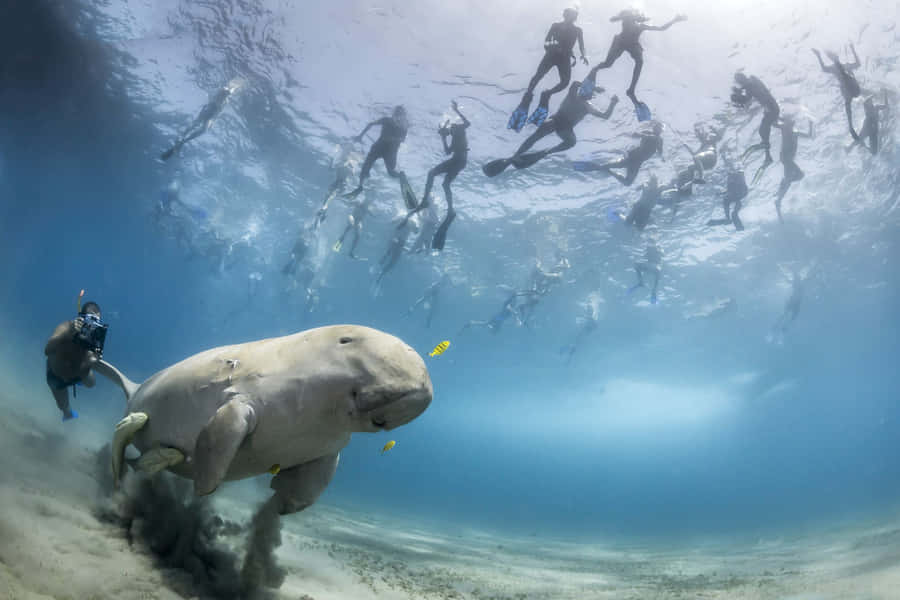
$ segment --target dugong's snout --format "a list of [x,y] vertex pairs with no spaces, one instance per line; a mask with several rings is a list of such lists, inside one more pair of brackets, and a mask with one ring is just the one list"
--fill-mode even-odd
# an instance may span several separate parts
[[394,337],[391,344],[385,344],[374,365],[370,365],[370,375],[374,376],[372,381],[360,389],[355,398],[357,414],[361,417],[360,430],[370,432],[381,430],[390,430],[408,423],[423,413],[431,403],[433,396],[433,386],[424,362],[417,352]]

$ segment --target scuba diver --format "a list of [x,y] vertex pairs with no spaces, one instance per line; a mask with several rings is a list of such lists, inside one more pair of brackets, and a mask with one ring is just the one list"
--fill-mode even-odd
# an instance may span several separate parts
[[460,330],[458,336],[471,327],[487,327],[494,334],[498,334],[506,320],[510,317],[515,317],[517,324],[521,326],[523,323],[517,311],[516,305],[518,297],[522,294],[521,292],[513,291],[504,303],[501,309],[487,321],[472,320],[465,324]]
[[860,96],[861,90],[858,82],[852,72],[861,66],[857,53],[852,42],[850,46],[854,59],[854,63],[841,63],[836,53],[826,50],[827,57],[833,62],[830,66],[825,64],[818,49],[811,49],[818,61],[823,72],[833,74],[838,80],[844,103],[850,133],[855,141],[859,137],[853,126],[852,109],[852,103],[853,99]]
[[[573,129],[589,114],[605,119],[609,119],[618,100],[616,96],[612,97],[608,108],[605,113],[598,110],[588,101],[593,97],[593,90],[588,97],[579,95],[580,82],[572,82],[566,97],[555,114],[544,121],[532,135],[528,137],[511,157],[487,162],[482,168],[485,175],[491,177],[498,175],[511,165],[518,169],[528,168],[550,154],[564,151],[575,146],[577,140]],[[537,141],[555,132],[563,141],[552,148],[525,154]],[[596,88],[601,94],[604,88]]]
[[402,255],[407,241],[412,230],[415,226],[410,227],[407,219],[402,219],[400,224],[393,231],[393,235],[387,249],[379,262],[381,269],[375,283],[377,289],[386,274],[395,267]]
[[[461,119],[462,123],[449,125],[445,123],[438,129],[446,155],[451,153],[451,157],[433,168],[428,172],[425,189],[421,202],[414,209],[409,212],[401,225],[405,225],[406,220],[428,206],[429,198],[435,177],[440,174],[444,175],[442,186],[444,191],[448,207],[446,215],[435,233],[432,243],[432,249],[443,250],[449,227],[456,215],[452,202],[451,184],[467,164],[468,148],[466,130],[471,124],[460,111],[456,101],[452,101],[452,108]],[[447,139],[448,135],[452,139],[448,145]]]
[[[508,122],[507,128],[519,132],[527,122],[540,126],[548,116],[550,96],[566,89],[570,81],[572,68],[576,63],[573,49],[577,40],[581,58],[584,65],[588,64],[585,54],[582,29],[574,25],[578,15],[578,10],[574,8],[566,8],[563,12],[563,21],[551,25],[544,42],[545,53],[519,105],[512,114]],[[527,117],[534,90],[540,81],[553,67],[557,68],[560,80],[557,85],[541,93],[539,104],[532,115]]]
[[447,274],[442,274],[440,278],[429,286],[425,291],[422,296],[415,301],[406,311],[405,316],[409,317],[420,304],[427,311],[426,318],[426,327],[430,328],[438,303],[439,295],[443,288],[451,281]]
[[662,198],[668,198],[671,203],[672,217],[676,215],[679,203],[693,194],[693,185],[706,183],[705,178],[705,172],[714,168],[718,160],[717,145],[720,139],[720,132],[708,130],[697,123],[694,130],[701,145],[695,152],[685,143],[681,144],[692,154],[692,164],[681,167],[676,176],[662,192]]
[[316,213],[313,228],[315,231],[324,222],[329,204],[344,188],[358,162],[358,156],[351,143],[346,143],[340,144],[338,156],[332,159],[331,167],[335,172],[335,178],[333,182],[329,187],[328,191],[322,204]]
[[[633,101],[638,121],[644,121],[651,119],[650,111],[646,104],[638,100],[635,94],[636,86],[642,70],[643,62],[643,49],[639,40],[641,34],[645,31],[665,31],[674,24],[686,20],[686,16],[678,15],[669,22],[661,26],[646,25],[648,19],[641,11],[634,9],[626,9],[610,19],[611,22],[622,22],[622,31],[614,37],[606,59],[592,68],[585,80],[585,85],[593,85],[596,78],[597,71],[611,67],[624,52],[628,52],[634,61],[634,67],[631,82],[625,94]],[[586,88],[582,93],[587,93]]]
[[[409,126],[406,110],[403,106],[395,106],[391,117],[385,117],[367,124],[363,131],[354,140],[360,143],[369,129],[376,125],[381,127],[379,138],[373,143],[362,165],[358,185],[355,189],[343,196],[347,198],[354,198],[363,191],[363,184],[369,176],[371,168],[378,159],[382,159],[389,175],[394,178],[400,179],[403,186],[405,178],[404,172],[396,170],[397,157],[401,143],[406,139]],[[406,200],[408,209],[414,208],[415,200],[410,207],[408,198]]]
[[370,208],[372,200],[368,196],[361,201],[355,202],[350,215],[348,215],[348,223],[338,240],[332,248],[334,252],[340,252],[345,238],[352,229],[355,235],[350,249],[349,256],[354,259],[366,260],[355,255],[356,248],[361,236],[363,225],[363,221],[371,212]]
[[[870,151],[872,155],[877,154],[879,147],[879,111],[886,111],[888,107],[887,100],[887,93],[885,90],[885,104],[875,104],[874,96],[867,97],[864,102],[864,109],[865,117],[862,126],[856,139],[846,148],[847,152],[857,145],[861,145]],[[869,144],[864,143],[867,138],[869,140]]]
[[795,122],[792,116],[784,115],[779,125],[781,132],[782,142],[780,158],[784,168],[784,173],[776,195],[775,205],[779,221],[783,223],[781,208],[782,201],[792,182],[803,180],[804,172],[797,166],[795,159],[798,147],[798,137],[804,137],[813,138],[813,125],[811,120],[808,133],[793,130]]
[[291,251],[290,257],[288,261],[282,269],[282,274],[286,276],[295,274],[298,266],[305,258],[310,249],[310,246],[307,239],[307,233],[305,229],[300,233]]
[[750,146],[741,157],[745,159],[752,153],[759,150],[765,150],[765,160],[754,176],[752,183],[757,183],[765,170],[773,161],[770,151],[770,136],[771,128],[776,122],[779,116],[780,108],[774,97],[761,80],[754,76],[748,76],[738,71],[734,76],[737,85],[733,87],[731,98],[733,103],[740,108],[747,108],[754,98],[762,105],[764,112],[759,131],[761,142]]
[[725,225],[733,223],[737,231],[743,231],[744,227],[740,219],[738,214],[742,207],[742,200],[748,195],[748,189],[743,170],[737,169],[729,172],[727,178],[726,188],[723,198],[724,219],[711,219],[707,222],[707,226],[712,226]]
[[108,326],[101,322],[101,312],[98,303],[89,301],[81,305],[81,296],[79,296],[78,316],[57,326],[45,346],[46,366],[46,381],[52,392],[57,405],[62,414],[62,421],[78,418],[78,413],[70,407],[68,387],[72,386],[75,397],[75,385],[79,383],[89,388],[94,387],[96,380],[92,371],[101,359]]
[[560,350],[560,354],[566,355],[566,364],[569,364],[577,350],[588,336],[589,336],[599,327],[599,304],[596,297],[592,297],[588,302],[584,304],[584,315],[575,318],[578,326],[578,330],[572,343],[564,346]]
[[[601,165],[590,161],[576,161],[573,165],[576,171],[587,172],[601,170],[614,177],[626,186],[630,186],[636,178],[641,165],[656,154],[662,155],[663,145],[662,134],[662,124],[654,120],[650,131],[644,130],[632,135],[640,139],[639,145],[628,150],[622,159]],[[614,172],[610,169],[618,169],[623,168],[627,170],[624,176]]]
[[661,270],[660,266],[662,257],[662,253],[655,243],[649,243],[645,250],[643,261],[635,264],[634,268],[638,278],[638,282],[627,290],[627,294],[630,295],[636,290],[645,286],[644,275],[649,274],[653,279],[650,298],[650,302],[655,305],[657,302],[657,291]]
[[160,155],[161,160],[166,161],[183,147],[185,143],[198,137],[208,131],[216,117],[221,113],[231,96],[244,85],[244,80],[237,77],[227,83],[223,88],[219,89],[209,102],[203,107],[188,129],[178,138],[171,148],[167,150]]

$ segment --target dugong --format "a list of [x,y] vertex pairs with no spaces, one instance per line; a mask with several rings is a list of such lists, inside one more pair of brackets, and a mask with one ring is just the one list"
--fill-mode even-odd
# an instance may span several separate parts
[[287,336],[209,349],[158,372],[138,386],[105,360],[97,363],[94,369],[122,387],[127,399],[126,416],[116,426],[112,447],[112,471],[117,484],[121,476],[126,446],[133,443],[143,454],[133,465],[152,474],[164,469],[193,480],[196,495],[212,494],[222,481],[242,479],[270,472],[276,474],[270,486],[275,492],[271,500],[280,514],[295,513],[311,505],[328,485],[336,469],[340,452],[349,442],[352,433],[390,430],[412,421],[426,410],[432,399],[433,387],[422,357],[397,337],[368,327],[352,325],[335,325],[308,330]]

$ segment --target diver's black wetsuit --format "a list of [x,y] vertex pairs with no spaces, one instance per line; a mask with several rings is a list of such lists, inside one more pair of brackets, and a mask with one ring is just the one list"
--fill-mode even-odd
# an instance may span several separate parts
[[591,69],[589,78],[593,78],[598,70],[611,67],[624,52],[628,53],[635,62],[631,82],[626,92],[628,97],[636,104],[638,103],[635,94],[636,85],[641,74],[643,63],[643,49],[639,41],[640,35],[645,31],[665,31],[673,24],[683,19],[683,17],[677,17],[663,26],[653,26],[645,24],[646,18],[638,12],[627,10],[611,18],[610,22],[621,21],[622,25],[622,31],[614,37],[606,58],[603,62],[596,65]]
[[558,92],[565,90],[571,80],[571,71],[574,60],[573,46],[578,42],[583,57],[584,53],[583,34],[581,28],[565,21],[552,24],[545,40],[545,46],[546,52],[529,84],[526,95],[533,94],[534,90],[539,82],[553,67],[557,68],[560,79],[558,84],[542,93],[541,103],[545,104],[549,97]]
[[783,177],[778,189],[775,202],[776,210],[780,221],[782,221],[781,205],[783,198],[791,184],[804,178],[804,172],[798,167],[795,161],[796,155],[798,148],[798,139],[800,135],[807,135],[793,130],[793,121],[787,120],[781,125],[782,141],[780,159],[783,165],[784,171]]
[[748,188],[743,170],[736,170],[728,173],[725,193],[723,197],[723,206],[725,217],[724,219],[712,219],[707,222],[707,226],[725,225],[732,222],[737,230],[741,232],[744,228],[738,214],[742,207],[742,200],[748,195]]
[[[640,144],[636,147],[629,149],[623,159],[602,165],[586,164],[581,167],[581,171],[607,170],[609,174],[617,179],[626,186],[630,186],[634,182],[642,164],[657,154],[662,154],[663,142],[661,135],[661,126],[655,126],[652,131],[639,134]],[[625,176],[610,171],[615,168],[626,168]]]
[[861,95],[861,90],[858,82],[852,72],[852,71],[862,66],[856,53],[855,48],[851,45],[855,61],[854,63],[841,63],[835,54],[830,54],[833,64],[829,65],[825,65],[818,51],[813,49],[823,72],[833,74],[838,80],[845,106],[845,110],[851,135],[855,141],[859,137],[853,126],[852,113],[852,100]]
[[545,155],[567,150],[575,145],[577,141],[574,131],[575,126],[588,114],[602,118],[607,119],[611,116],[613,108],[617,102],[617,98],[613,98],[606,112],[599,111],[586,99],[582,98],[578,93],[582,82],[573,82],[570,86],[567,94],[556,113],[549,118],[530,136],[523,142],[514,155],[519,156],[523,154],[542,138],[552,133],[556,133],[563,141],[558,145],[543,151]]
[[389,175],[395,178],[400,177],[401,173],[396,169],[399,147],[406,138],[408,130],[408,124],[405,117],[385,117],[367,125],[360,137],[361,138],[370,127],[377,125],[381,126],[381,131],[379,137],[372,145],[362,165],[358,187],[344,196],[354,197],[362,191],[363,184],[369,176],[372,167],[378,159],[382,159]]
[[639,230],[643,230],[649,222],[652,212],[660,198],[661,190],[656,183],[651,181],[646,184],[643,189],[639,200],[634,204],[625,220],[626,224],[635,226]]
[[[868,98],[864,103],[865,118],[857,138],[854,142],[848,149],[848,151],[854,146],[859,144],[867,148],[873,155],[877,154],[879,147],[879,111],[887,108],[887,104],[879,105],[875,104],[873,98]],[[864,144],[867,138],[869,141],[869,145]]]
[[752,146],[748,151],[764,149],[766,157],[766,163],[772,163],[772,158],[770,152],[770,136],[771,128],[776,122],[780,113],[780,107],[772,94],[762,81],[755,76],[749,76],[743,82],[739,82],[739,88],[747,93],[747,102],[752,99],[756,99],[762,106],[764,110],[764,114],[759,130],[761,144]]

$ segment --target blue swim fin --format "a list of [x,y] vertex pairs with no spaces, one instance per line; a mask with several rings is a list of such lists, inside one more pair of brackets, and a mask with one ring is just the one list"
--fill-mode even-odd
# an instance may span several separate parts
[[634,285],[630,287],[629,287],[626,293],[628,295],[630,295],[639,288],[643,287],[643,283],[638,283]]
[[79,416],[78,412],[74,410],[71,410],[69,415],[63,415],[62,420],[64,422],[68,420],[75,419],[77,419]]
[[657,295],[654,293],[652,293],[650,298],[651,304],[656,305],[657,303]]
[[635,105],[635,114],[639,122],[649,121],[652,117],[651,112],[649,108],[645,103],[641,102],[637,102]]
[[608,222],[614,224],[619,223],[623,221],[622,214],[615,208],[612,207],[608,208],[606,213]]
[[523,97],[519,105],[513,112],[509,119],[507,128],[519,132],[524,126],[528,118],[528,112],[530,107],[530,103],[533,97],[532,93],[526,93]]
[[527,122],[535,125],[539,127],[544,123],[549,113],[549,95],[542,92],[539,105],[527,120]]

